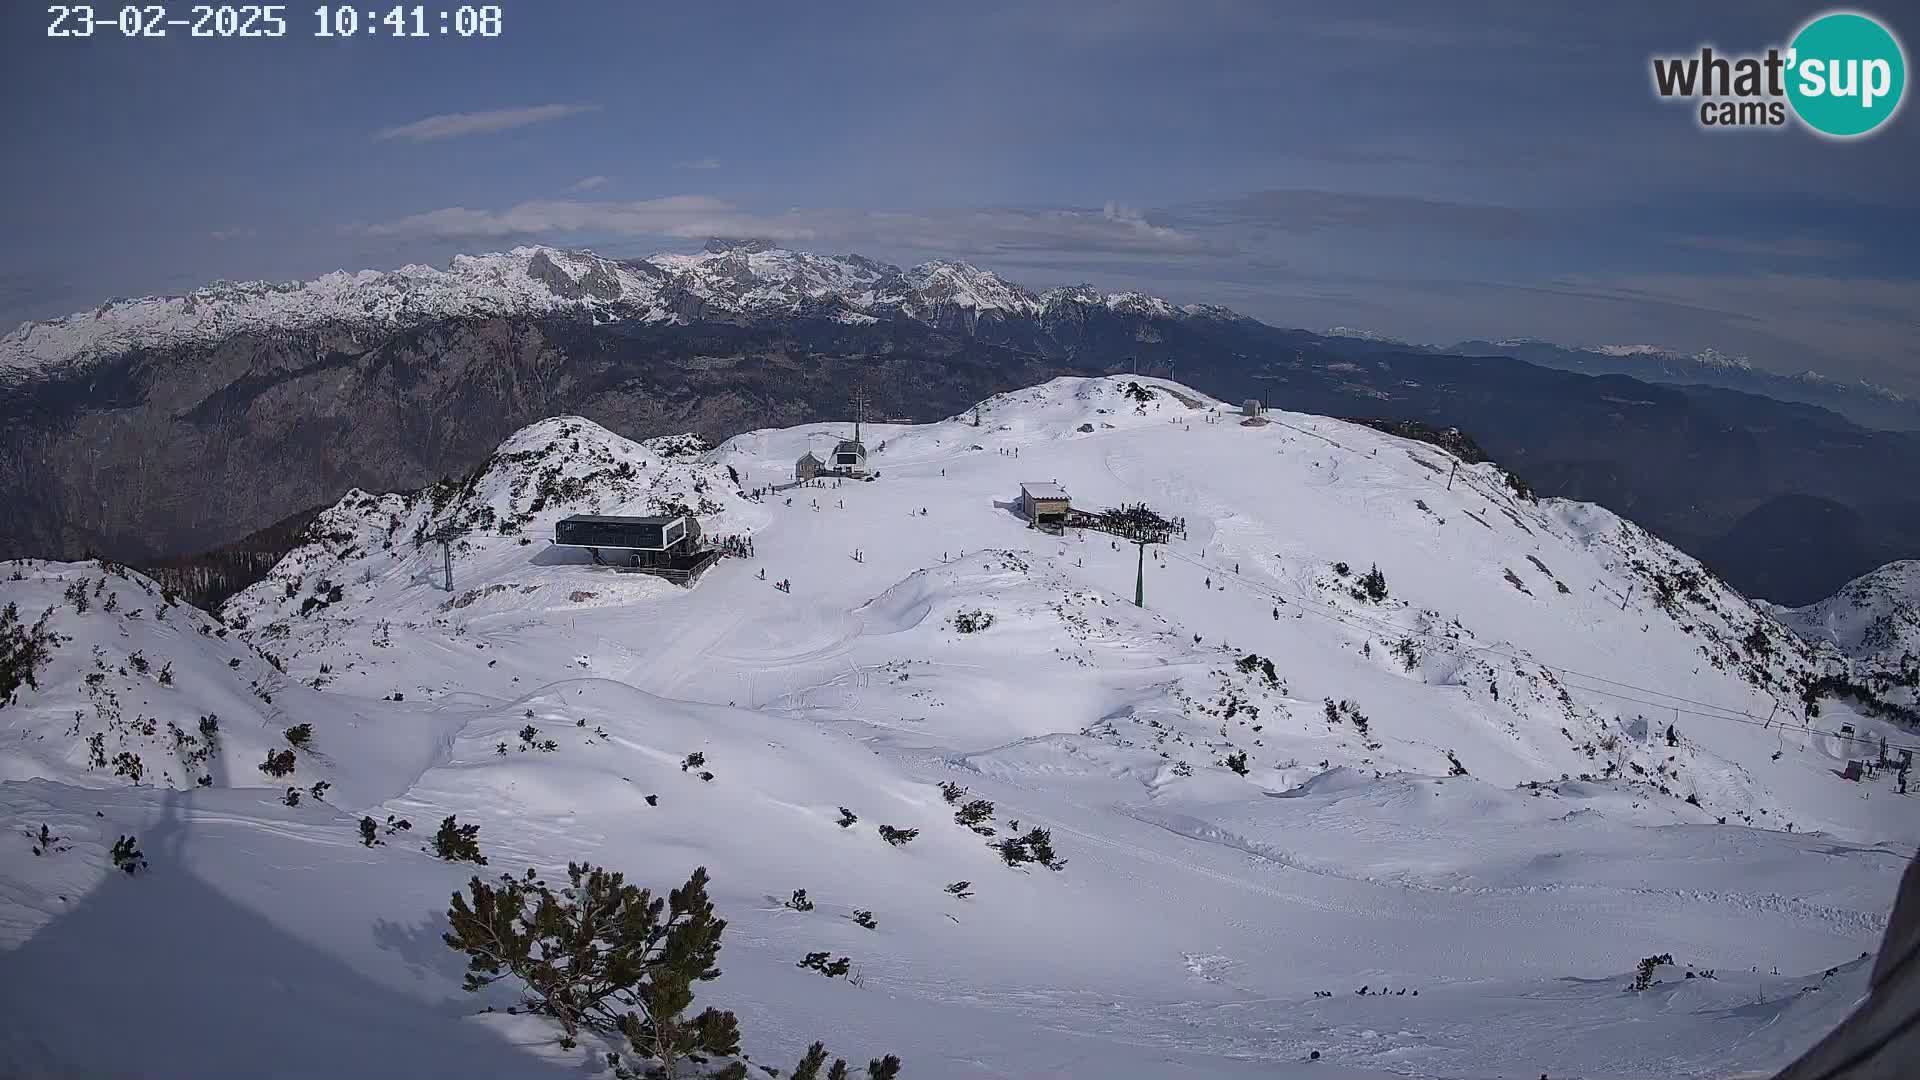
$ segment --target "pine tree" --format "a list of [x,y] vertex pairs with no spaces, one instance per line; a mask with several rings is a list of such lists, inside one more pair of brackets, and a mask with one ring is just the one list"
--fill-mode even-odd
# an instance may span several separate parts
[[261,771],[272,777],[279,778],[289,775],[295,771],[296,759],[292,750],[277,751],[269,750],[265,761],[259,767]]
[[443,821],[432,841],[431,850],[438,857],[446,861],[467,861],[486,866],[488,859],[480,852],[477,842],[478,824],[459,825],[455,815],[449,815]]
[[985,824],[992,816],[995,804],[985,799],[973,799],[964,804],[954,815],[955,823],[968,827],[981,835],[991,835],[994,831],[991,825]]
[[878,827],[879,835],[889,844],[895,846],[902,846],[913,840],[917,835],[919,830],[914,828],[900,829],[890,825],[883,824]]
[[858,818],[855,814],[846,807],[843,806],[838,808],[841,815],[837,823],[842,829],[850,827],[857,822]]
[[1067,860],[1058,858],[1051,842],[1050,830],[1040,827],[1034,827],[1022,838],[1033,862],[1037,862],[1051,870],[1060,871],[1067,864]]
[[706,890],[708,879],[703,866],[663,899],[625,882],[623,874],[588,865],[569,863],[567,886],[555,891],[529,869],[521,879],[504,874],[496,887],[471,878],[468,897],[453,894],[446,943],[470,958],[465,988],[474,993],[510,975],[526,987],[530,1009],[556,1018],[570,1040],[582,1029],[624,1035],[635,1054],[658,1061],[665,1076],[675,1076],[681,1059],[736,1055],[740,1047],[735,1015],[710,1007],[692,1017],[685,1016],[694,999],[693,984],[718,977],[716,962],[726,921],[716,917]]
[[307,747],[311,740],[313,732],[312,725],[308,723],[302,723],[286,728],[284,733],[287,743],[297,749]]
[[940,785],[940,790],[944,800],[950,805],[955,804],[965,792],[964,788],[951,780]]
[[136,837],[123,834],[112,846],[110,852],[110,861],[117,868],[132,876],[139,870],[145,869],[147,865],[144,855],[137,846]]
[[358,829],[362,845],[370,848],[383,843],[379,838],[377,832],[378,826],[374,819],[369,816],[361,818]]

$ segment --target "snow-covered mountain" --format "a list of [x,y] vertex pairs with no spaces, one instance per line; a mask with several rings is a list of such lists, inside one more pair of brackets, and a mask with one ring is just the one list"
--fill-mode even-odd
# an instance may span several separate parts
[[[874,481],[785,488],[795,459],[849,434],[841,424],[755,430],[712,448],[691,437],[632,442],[577,416],[525,427],[466,478],[405,495],[353,492],[320,514],[302,545],[213,619],[178,605],[138,575],[92,564],[23,562],[0,567],[10,633],[45,652],[0,708],[0,813],[21,833],[61,837],[53,852],[0,847],[0,1073],[34,1075],[128,1074],[157,1059],[191,1074],[606,1076],[599,1036],[564,1049],[550,1020],[519,1012],[507,987],[463,993],[464,958],[441,943],[447,899],[471,872],[420,851],[421,834],[449,814],[473,825],[495,869],[553,871],[582,858],[661,888],[706,865],[727,930],[719,977],[699,997],[737,1011],[754,1061],[788,1065],[814,1037],[849,1057],[899,1052],[908,1076],[1272,1076],[1311,1059],[1325,1076],[1719,1075],[1780,1065],[1838,1021],[1858,996],[1920,813],[1884,779],[1855,785],[1835,770],[1867,740],[1912,736],[1834,699],[1809,721],[1797,693],[1836,660],[1640,528],[1592,505],[1528,498],[1501,469],[1357,425],[1277,410],[1251,421],[1184,385],[1121,377],[1053,380],[933,424],[868,426]],[[559,516],[686,508],[710,535],[751,538],[754,557],[724,560],[692,589],[603,567],[547,543]],[[1011,508],[1021,482],[1057,481],[1087,510],[1140,501],[1184,521],[1184,533],[1144,558],[1145,608],[1133,606],[1137,552],[1099,531],[1035,532]],[[1009,866],[989,843],[1045,827],[1064,867]],[[108,869],[108,847],[136,835],[151,866],[131,878]],[[853,979],[823,978],[800,961],[818,950],[851,958]],[[1625,991],[1638,961],[1664,953],[1650,990]],[[312,725],[277,777],[265,772],[298,724]],[[456,525],[450,594],[435,533]],[[976,798],[991,804],[971,829],[955,813]],[[121,1019],[112,1041],[89,1027],[102,1011]],[[880,825],[919,831],[903,846],[880,839]]]
[[659,254],[644,260],[611,260],[589,251],[530,246],[499,253],[455,256],[447,269],[415,264],[392,271],[334,272],[306,282],[220,282],[182,296],[116,300],[62,319],[24,324],[0,339],[0,378],[20,379],[59,371],[135,347],[153,349],[212,343],[249,330],[282,332],[402,328],[448,318],[568,313],[593,321],[674,322],[801,313],[825,314],[851,321],[901,317],[934,324],[948,318],[1040,317],[1064,304],[1098,304],[1135,313],[1233,318],[1232,312],[1205,305],[1179,306],[1134,292],[1104,294],[1080,285],[1035,293],[962,261],[931,261],[907,270],[856,255],[819,255],[780,248],[763,241],[715,241],[696,254]]
[[1660,346],[1645,344],[1601,345],[1592,347],[1591,351],[1614,357],[1625,357],[1638,356],[1688,361],[1705,366],[1750,371],[1754,367],[1748,357],[1732,355],[1710,347],[1690,354]]
[[1896,561],[1850,582],[1831,598],[1808,606],[1777,610],[1782,621],[1809,640],[1830,644],[1849,656],[1891,667],[1912,663],[1920,654],[1920,560]]

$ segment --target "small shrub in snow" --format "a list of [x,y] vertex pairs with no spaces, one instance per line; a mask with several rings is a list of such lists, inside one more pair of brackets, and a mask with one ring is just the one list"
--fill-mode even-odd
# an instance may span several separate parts
[[892,846],[902,846],[912,841],[917,835],[919,830],[914,828],[900,829],[890,825],[883,824],[878,827],[880,837]]
[[1247,755],[1244,750],[1236,750],[1225,757],[1224,762],[1225,766],[1240,776],[1246,776],[1249,771]]
[[977,633],[990,628],[994,621],[994,614],[983,610],[973,610],[956,613],[952,620],[956,631],[963,634]]
[[1350,573],[1350,568],[1348,564],[1343,561],[1334,563],[1332,568],[1337,575],[1344,577]]
[[29,838],[32,842],[32,851],[34,855],[39,856],[51,853],[60,853],[70,850],[70,845],[62,842],[65,838],[51,834],[49,827],[44,824],[40,827],[38,834],[28,833]]
[[973,799],[961,806],[954,816],[955,823],[968,827],[980,835],[993,835],[994,828],[988,823],[994,813],[994,806],[992,802],[982,799]]
[[128,663],[140,674],[145,675],[150,669],[150,664],[143,655],[143,651],[137,650],[128,657]]
[[[1039,863],[1054,871],[1060,871],[1067,864],[1067,860],[1059,858],[1051,842],[1050,830],[1040,827],[1035,827],[1023,835],[1008,838],[992,845],[999,853],[1007,866],[1017,867],[1030,862]],[[1011,823],[1011,827],[1018,829],[1018,821]]]
[[110,850],[110,860],[114,866],[129,875],[146,868],[147,864],[144,855],[137,846],[136,837],[123,835],[115,842]]
[[1453,751],[1449,750],[1446,753],[1450,768],[1450,775],[1455,776],[1464,776],[1469,775],[1468,771]]
[[[826,1064],[827,1056],[823,1042],[814,1042],[791,1074],[791,1080],[821,1080],[820,1070]],[[896,1080],[900,1067],[900,1060],[891,1054],[883,1058],[871,1060],[867,1067],[868,1080]],[[848,1065],[844,1058],[835,1058],[825,1075],[825,1080],[848,1080]],[[769,1076],[777,1077],[778,1070],[762,1066]]]
[[294,807],[299,805],[301,798],[301,793],[299,789],[295,787],[288,787],[282,800],[284,804],[290,807]]
[[312,725],[308,723],[302,723],[285,728],[284,735],[289,745],[297,749],[305,748],[310,744],[313,732]]
[[683,772],[702,767],[707,762],[704,753],[695,751],[687,755],[681,766]]
[[1655,982],[1654,975],[1659,966],[1670,965],[1674,962],[1671,954],[1663,953],[1643,958],[1638,964],[1635,977],[1630,989],[1636,992],[1646,991]]
[[128,777],[131,783],[138,785],[144,774],[144,765],[139,755],[126,751],[122,751],[113,758],[114,774]]
[[173,677],[171,661],[167,661],[162,667],[157,676],[157,680],[161,686],[173,686]]
[[944,801],[950,805],[955,804],[965,793],[965,788],[952,781],[941,784],[940,790]]
[[540,739],[539,729],[530,723],[519,730],[518,735],[520,742],[519,749],[523,752],[530,750],[538,750],[542,752],[555,752],[559,747],[557,741],[552,739]]
[[385,831],[387,835],[393,835],[411,829],[411,822],[406,819],[398,818],[394,815],[388,815],[385,821]]
[[710,782],[715,779],[715,775],[712,772],[703,770],[698,775],[701,780],[706,782]]
[[297,762],[292,750],[275,751],[269,750],[266,759],[260,766],[261,771],[272,777],[279,778],[289,775],[295,771]]
[[817,971],[829,978],[847,976],[851,966],[850,958],[844,956],[830,960],[830,953],[825,951],[809,952],[802,961],[797,962],[796,966]]
[[806,889],[796,889],[783,906],[793,910],[805,912],[814,910],[815,904],[808,898]]
[[838,807],[841,816],[836,823],[842,828],[849,828],[858,821],[858,817],[846,807]]
[[1258,673],[1270,687],[1277,687],[1279,682],[1276,670],[1272,660],[1250,653],[1241,657],[1236,663],[1236,667],[1241,673],[1251,675]]
[[1402,637],[1391,645],[1390,649],[1403,665],[1406,671],[1411,672],[1417,668],[1421,659],[1421,653],[1415,640],[1410,637]]
[[960,899],[970,899],[973,894],[970,889],[971,881],[962,880],[951,883],[945,887],[944,891]]
[[877,928],[877,923],[873,916],[872,911],[867,909],[855,909],[850,917],[858,925],[871,930]]
[[1388,595],[1387,583],[1385,577],[1379,570],[1376,563],[1366,574],[1360,576],[1355,586],[1350,593],[1357,600],[1376,603],[1384,601]]
[[486,866],[488,860],[481,854],[477,842],[478,824],[459,825],[455,815],[449,815],[443,821],[436,833],[431,846],[432,853],[446,861],[467,861]]
[[360,840],[363,846],[370,848],[385,843],[378,836],[378,825],[371,816],[363,816],[358,827]]

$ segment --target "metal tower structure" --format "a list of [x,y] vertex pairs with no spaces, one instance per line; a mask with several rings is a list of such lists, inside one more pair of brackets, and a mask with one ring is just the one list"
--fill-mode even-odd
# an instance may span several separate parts
[[447,592],[452,593],[454,589],[451,556],[451,547],[453,543],[467,535],[468,530],[459,526],[449,524],[442,526],[426,538],[428,541],[440,544],[443,556],[444,586]]

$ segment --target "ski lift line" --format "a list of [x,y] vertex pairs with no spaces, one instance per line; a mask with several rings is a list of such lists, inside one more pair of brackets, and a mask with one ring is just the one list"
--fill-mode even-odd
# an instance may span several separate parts
[[[1276,597],[1298,602],[1304,611],[1343,625],[1375,633],[1393,633],[1403,637],[1420,637],[1462,651],[1492,653],[1514,661],[1550,671],[1563,677],[1590,680],[1684,703],[1680,705],[1641,698],[1592,686],[1576,686],[1584,691],[1690,716],[1745,724],[1763,728],[1769,727],[1773,720],[1757,717],[1750,713],[1674,695],[1657,689],[1619,681],[1517,655],[1489,645],[1472,644],[1431,634],[1345,616],[1334,609],[1318,610],[1326,605],[1297,594],[1291,597],[1257,582],[1247,581],[1249,585]],[[1800,725],[1805,733],[1841,738],[1859,737],[1836,731]],[[1170,551],[1170,556],[1198,567],[1223,574],[1230,573]],[[1920,754],[1920,746],[1888,742],[1888,750],[1910,750]],[[1722,710],[1710,712],[1701,709]]]

